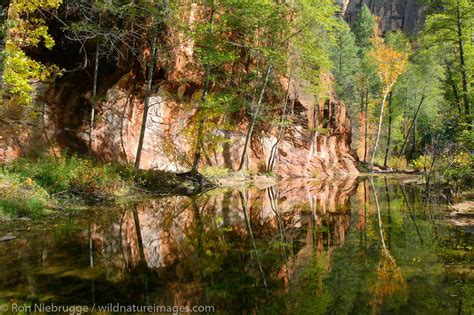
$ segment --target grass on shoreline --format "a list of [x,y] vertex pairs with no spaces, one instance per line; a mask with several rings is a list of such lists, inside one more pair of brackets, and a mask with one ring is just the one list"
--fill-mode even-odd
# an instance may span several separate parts
[[174,174],[156,171],[136,171],[133,167],[116,163],[101,163],[90,159],[73,156],[56,158],[50,156],[37,159],[19,159],[4,166],[0,171],[0,221],[8,220],[17,217],[37,218],[46,213],[48,209],[55,208],[59,206],[66,207],[74,202],[87,203],[107,200],[113,201],[126,196],[143,194],[149,191],[158,192],[165,192],[181,184]]
[[[50,210],[77,207],[99,202],[122,202],[142,198],[146,195],[192,194],[202,191],[202,182],[191,173],[177,174],[157,170],[137,171],[132,166],[115,163],[102,163],[89,158],[83,158],[65,155],[58,158],[50,156],[34,159],[21,158],[0,168],[0,222],[18,217],[39,218]],[[243,179],[248,178],[249,174],[234,172],[217,167],[203,167],[204,184],[212,182],[227,185],[232,182],[237,182],[241,184]],[[275,174],[264,174],[274,178]]]
[[22,217],[22,216],[35,218],[43,214],[46,209],[52,203],[49,195],[46,191],[31,180],[21,178],[21,176],[4,172],[0,172],[0,220],[7,220],[16,217]]

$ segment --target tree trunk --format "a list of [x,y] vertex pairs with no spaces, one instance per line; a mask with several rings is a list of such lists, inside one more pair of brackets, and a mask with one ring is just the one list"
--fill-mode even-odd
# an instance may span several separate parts
[[466,66],[465,61],[465,54],[464,49],[462,21],[461,17],[460,8],[460,1],[458,0],[457,3],[457,24],[458,46],[461,70],[462,86],[463,92],[462,99],[463,97],[465,115],[469,126],[471,125],[470,110],[469,98],[468,93],[468,79]]
[[414,120],[414,124],[412,134],[412,144],[410,152],[408,155],[409,160],[410,159],[414,159],[415,158],[416,146],[416,124],[417,120]]
[[[130,12],[128,20],[128,24],[127,28],[130,29],[130,34],[135,34],[136,12],[136,0],[131,0],[130,3]],[[131,38],[128,38],[129,43],[128,43],[126,51],[125,62],[129,64],[132,60],[131,55],[135,54],[134,53],[136,41],[136,37],[135,36],[131,36]]]
[[[4,8],[0,6],[0,28],[3,28],[3,36],[0,40],[0,50],[1,52],[5,51],[5,47],[7,34],[8,30],[7,31],[6,26],[8,7],[8,3],[7,1],[7,6]],[[4,59],[4,55],[0,53],[0,88],[4,87],[3,86],[3,79]]]
[[387,215],[388,217],[387,234],[388,248],[390,251],[391,247],[391,239],[392,232],[391,234],[392,229],[391,210],[391,206],[390,189],[389,189],[387,177],[384,177],[384,181],[386,193],[387,205]]
[[[197,109],[198,121],[198,133],[196,143],[196,147],[194,155],[193,163],[191,173],[198,173],[199,164],[201,157],[201,155],[204,144],[203,134],[204,130],[204,117],[201,106]],[[202,97],[201,101],[203,104],[206,100],[209,91],[210,78],[211,72],[210,65],[206,63],[205,68],[205,77],[204,88]],[[214,1],[212,0],[211,3],[211,9],[210,22],[211,26],[210,30],[211,36],[213,32],[215,10]]]
[[458,88],[453,78],[453,76],[450,64],[446,59],[445,61],[447,69],[448,79],[448,80],[453,90],[453,92],[455,99],[456,104],[459,114],[463,113],[462,112],[461,105],[461,101],[459,95]]
[[94,75],[93,80],[93,81],[92,104],[89,131],[89,150],[91,154],[93,150],[92,148],[93,144],[93,134],[95,118],[95,112],[97,100],[97,92],[98,78],[99,64],[99,60],[100,48],[99,41],[97,38],[95,57]]
[[385,154],[384,163],[384,167],[387,167],[388,159],[390,150],[391,138],[392,118],[392,92],[390,92],[389,97],[389,104],[388,108],[389,114],[388,119],[387,144]]
[[366,88],[365,93],[365,106],[364,110],[365,116],[365,123],[364,142],[364,155],[363,160],[366,164],[367,163],[368,145],[368,99],[369,93],[368,88]]
[[417,118],[419,111],[423,103],[425,97],[423,93],[420,101],[416,110],[415,115],[409,128],[407,133],[406,133],[404,141],[401,149],[398,156],[398,159],[400,159],[403,154],[405,148],[410,134],[413,127]]
[[403,113],[403,133],[405,136],[407,129],[407,113],[408,95],[408,79],[406,82],[406,86],[404,102]]
[[260,93],[259,99],[254,112],[253,115],[252,119],[247,132],[243,150],[242,153],[240,163],[238,170],[239,172],[243,169],[247,156],[247,152],[249,144],[251,140],[252,135],[256,120],[258,116],[263,99],[266,87],[268,83],[270,74],[271,72],[271,65],[268,65],[266,69],[265,78]]
[[373,179],[374,178],[370,177],[370,180],[373,192],[375,203],[376,205],[378,222],[380,238],[381,238],[382,248],[387,256],[391,259],[393,260],[393,259],[390,254],[385,242],[382,224],[381,213],[377,195]]
[[[278,145],[282,138],[284,134],[287,127],[283,126],[283,125],[287,110],[289,97],[290,87],[291,81],[291,77],[290,77],[288,85],[288,90],[286,96],[284,100],[284,106],[282,112],[281,120],[281,124],[277,138],[275,142],[272,147],[269,158],[268,163],[267,170],[272,172],[273,168],[276,154],[278,147]],[[291,102],[294,103],[296,98],[298,94],[299,86],[295,91],[295,99]]]
[[248,198],[247,198],[245,193],[241,191],[240,192],[240,197],[246,225],[253,247],[255,254],[260,273],[262,278],[265,289],[267,292],[267,283],[265,275],[261,261],[258,249],[256,245],[249,215],[249,210],[247,204],[247,202]]
[[137,242],[139,255],[139,268],[143,273],[143,285],[145,302],[148,306],[149,302],[149,288],[148,273],[148,269],[146,261],[146,257],[144,251],[143,239],[139,217],[138,211],[135,206],[132,210]]
[[343,54],[342,52],[344,48],[342,42],[342,36],[341,32],[339,32],[338,41],[338,49],[339,53],[338,60],[339,58],[338,71],[338,79],[339,81],[342,77],[342,61],[343,59],[342,54]]
[[124,156],[124,160],[127,165],[129,161],[127,150],[125,145],[124,136],[125,123],[124,122],[126,118],[127,110],[129,106],[133,106],[134,102],[133,90],[136,88],[132,88],[134,89],[130,92],[131,96],[127,97],[127,101],[124,105],[123,111],[122,111],[120,119],[120,138],[121,148]]
[[134,167],[137,171],[140,167],[141,157],[144,140],[146,130],[146,126],[149,108],[149,104],[151,93],[153,76],[156,56],[157,54],[157,49],[156,45],[157,37],[157,30],[155,25],[155,30],[153,30],[152,40],[151,44],[152,48],[151,60],[149,61],[148,68],[148,73],[146,91],[144,102],[144,107],[143,111],[142,122],[136,156],[135,163]]
[[387,97],[389,92],[388,91],[391,91],[391,86],[393,85],[390,85],[388,89],[387,92],[384,93],[381,105],[381,107],[378,125],[375,143],[374,146],[371,159],[369,166],[372,168],[374,163],[375,156],[377,151],[378,144],[380,136],[382,122],[383,120],[383,116],[386,100]]

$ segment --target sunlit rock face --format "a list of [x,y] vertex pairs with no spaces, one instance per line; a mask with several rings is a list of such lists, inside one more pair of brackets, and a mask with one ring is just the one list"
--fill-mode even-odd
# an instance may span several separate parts
[[[337,174],[357,174],[356,157],[350,146],[351,133],[350,122],[345,106],[332,98],[315,106],[315,102],[311,97],[303,95],[295,101],[291,117],[296,123],[288,128],[279,143],[274,165],[274,172],[284,176],[325,176]],[[142,168],[153,168],[177,172],[188,170],[192,157],[195,141],[189,128],[194,122],[195,109],[173,97],[164,85],[151,99],[151,107],[148,118],[142,161]],[[112,87],[107,93],[108,97],[102,108],[103,121],[98,123],[96,131],[95,152],[108,160],[120,159],[123,161],[134,162],[142,118],[143,104],[142,100],[134,98],[120,86],[129,86],[123,82]],[[202,164],[236,169],[239,165],[248,123],[247,117],[242,116],[234,131],[216,130],[215,134],[227,140],[217,148],[208,149]],[[268,125],[256,130],[249,149],[248,168],[253,171],[265,170],[273,146],[277,139],[278,127]],[[129,80],[129,74],[120,80]]]
[[[357,158],[351,147],[351,127],[346,108],[342,103],[331,97],[326,101],[315,104],[315,100],[309,96],[302,95],[295,100],[290,117],[296,122],[287,128],[278,145],[273,171],[283,176],[305,177],[328,176],[338,174],[357,174]],[[73,151],[86,152],[88,140],[87,106],[90,95],[71,94],[72,85],[68,83],[64,86],[41,86],[45,95],[38,102],[38,106],[44,109],[32,128],[26,128],[17,134],[10,128],[3,128],[0,149],[0,157],[5,161],[9,159],[33,152],[42,152],[66,148]],[[143,150],[141,167],[147,169],[151,168],[176,172],[188,171],[193,156],[195,141],[192,126],[195,121],[195,108],[173,96],[170,85],[163,85],[150,99],[151,106],[148,117]],[[135,91],[129,87],[133,85],[134,75],[128,72],[106,92],[106,100],[98,104],[97,112],[98,118],[94,131],[93,152],[105,161],[119,161],[132,163],[135,159],[143,112],[143,98],[134,95]],[[244,114],[232,131],[216,129],[215,135],[227,140],[216,148],[209,148],[202,161],[203,165],[226,167],[232,169],[238,169],[249,120]],[[247,163],[248,170],[261,171],[266,170],[273,145],[277,140],[279,127],[266,124],[257,127],[251,141]],[[66,94],[71,95],[66,106],[62,105],[66,98]]]
[[390,31],[401,30],[406,33],[412,34],[418,31],[423,21],[422,8],[418,0],[340,0],[339,3],[343,9],[344,17],[350,24],[354,24],[361,6],[364,2],[373,14],[380,18],[380,25],[383,32]]

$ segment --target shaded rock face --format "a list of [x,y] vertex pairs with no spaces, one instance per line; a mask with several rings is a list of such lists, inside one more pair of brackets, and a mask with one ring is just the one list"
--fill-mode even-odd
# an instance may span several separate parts
[[423,21],[422,8],[417,0],[340,0],[339,3],[343,9],[345,19],[352,25],[355,21],[359,11],[363,3],[365,3],[374,15],[380,18],[381,28],[383,32],[390,31],[401,30],[409,35],[417,32]]

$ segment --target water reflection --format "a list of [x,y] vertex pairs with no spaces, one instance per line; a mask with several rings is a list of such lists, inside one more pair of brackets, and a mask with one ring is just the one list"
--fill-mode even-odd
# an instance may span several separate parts
[[284,181],[275,186],[264,188],[251,187],[239,190],[218,190],[192,198],[178,196],[149,200],[136,204],[119,206],[113,209],[89,209],[79,217],[61,220],[42,229],[35,228],[28,232],[17,231],[17,240],[1,244],[0,302],[53,302],[63,304],[87,305],[117,302],[124,304],[191,305],[214,305],[222,312],[299,313],[334,314],[359,313],[410,313],[443,309],[454,313],[472,311],[473,273],[472,235],[444,224],[444,206],[422,202],[422,187],[406,184],[403,178],[344,178],[325,182],[306,180]]

